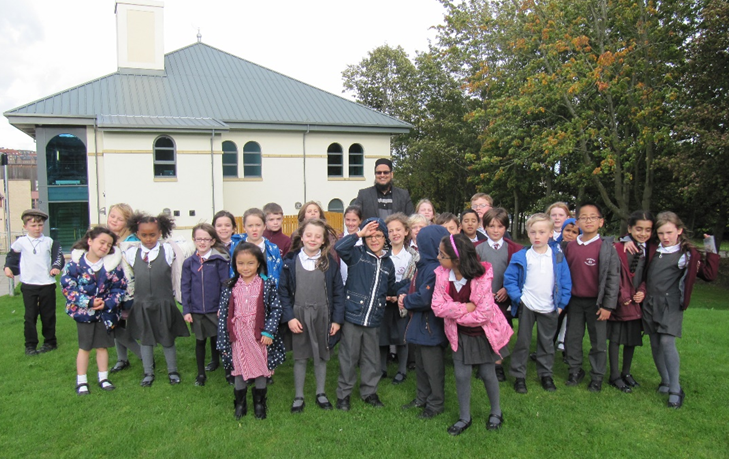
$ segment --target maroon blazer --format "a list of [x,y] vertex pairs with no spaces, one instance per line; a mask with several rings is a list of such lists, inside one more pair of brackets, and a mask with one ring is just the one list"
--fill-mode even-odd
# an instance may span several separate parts
[[[624,250],[624,242],[617,242],[615,245],[621,267],[620,272],[620,285],[616,310],[611,313],[609,320],[614,321],[628,321],[642,319],[642,313],[641,304],[633,301],[633,296],[639,292],[646,293],[645,282],[645,275],[640,285],[636,290],[633,284],[634,274],[630,273],[627,254]],[[647,270],[647,259],[643,269],[643,275]],[[649,244],[649,251],[651,246]]]
[[[685,273],[681,280],[681,286],[684,292],[684,298],[681,306],[681,310],[687,309],[689,304],[693,287],[697,276],[708,282],[715,280],[718,274],[719,262],[719,255],[712,253],[706,253],[706,259],[702,261],[701,253],[694,247],[689,249],[690,259]],[[653,244],[649,246],[647,263],[646,264],[646,275],[651,261],[657,250],[658,246]]]

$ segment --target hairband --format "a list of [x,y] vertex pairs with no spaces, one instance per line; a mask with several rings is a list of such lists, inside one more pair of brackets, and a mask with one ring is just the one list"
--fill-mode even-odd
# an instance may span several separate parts
[[456,258],[458,258],[460,257],[459,254],[458,250],[457,250],[453,235],[451,233],[450,238],[451,243],[456,255]]

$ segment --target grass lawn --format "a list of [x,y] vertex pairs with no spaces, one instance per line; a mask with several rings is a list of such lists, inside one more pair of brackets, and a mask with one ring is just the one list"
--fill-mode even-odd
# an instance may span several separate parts
[[[76,329],[73,320],[65,315],[59,288],[57,335],[60,343],[57,351],[33,357],[24,356],[22,297],[0,297],[0,346],[4,351],[0,356],[0,457],[46,458],[189,457],[422,457],[535,457],[546,458],[595,457],[728,457],[729,334],[726,325],[729,320],[728,290],[709,285],[697,285],[692,306],[685,314],[683,339],[677,341],[682,360],[682,383],[688,398],[680,411],[666,408],[666,397],[654,392],[659,381],[647,343],[636,352],[632,375],[643,385],[631,394],[624,394],[606,385],[600,394],[588,393],[585,381],[577,389],[563,385],[568,371],[559,358],[555,365],[556,393],[543,392],[537,381],[533,362],[528,363],[528,395],[515,394],[512,378],[501,386],[505,426],[496,433],[484,429],[489,407],[483,386],[474,378],[472,404],[473,426],[458,438],[449,437],[445,429],[459,417],[452,366],[448,360],[446,379],[446,412],[430,421],[417,420],[417,412],[404,412],[399,408],[415,396],[414,372],[401,387],[382,381],[379,393],[386,407],[378,410],[362,404],[355,389],[351,412],[322,411],[315,405],[313,372],[310,365],[306,389],[307,407],[301,416],[288,413],[294,392],[291,360],[277,370],[274,385],[269,387],[269,419],[260,422],[253,417],[249,396],[249,414],[239,422],[233,419],[232,388],[225,383],[222,368],[209,375],[207,387],[195,387],[194,339],[177,340],[179,365],[184,383],[175,387],[168,385],[161,348],[156,348],[157,380],[151,388],[139,388],[142,371],[141,362],[132,356],[132,368],[112,376],[118,390],[106,394],[95,385],[95,362],[90,367],[91,396],[75,396]],[[334,403],[338,365],[335,357],[329,364],[327,392]],[[109,360],[116,361],[113,349]]]

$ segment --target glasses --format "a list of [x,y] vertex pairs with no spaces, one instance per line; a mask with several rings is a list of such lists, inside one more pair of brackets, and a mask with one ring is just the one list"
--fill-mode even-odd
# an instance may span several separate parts
[[597,216],[590,216],[588,217],[579,217],[578,220],[584,222],[588,223],[596,221],[601,219],[603,217]]
[[392,172],[390,171],[375,171],[375,174],[378,175],[388,175]]
[[437,258],[441,259],[450,260],[453,258],[447,256],[444,252],[440,251],[438,252]]
[[476,209],[489,208],[492,206],[488,204],[476,204],[471,206],[473,207],[471,208]]
[[373,240],[378,240],[386,238],[383,236],[385,235],[371,235],[373,236],[369,236],[368,239]]
[[208,243],[213,241],[213,239],[211,238],[195,238],[194,240],[195,242]]

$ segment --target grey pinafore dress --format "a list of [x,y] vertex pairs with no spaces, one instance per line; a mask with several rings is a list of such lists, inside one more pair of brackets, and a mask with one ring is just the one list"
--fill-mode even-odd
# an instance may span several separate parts
[[330,351],[328,346],[330,322],[327,294],[325,287],[325,274],[319,269],[308,271],[302,267],[300,258],[296,256],[296,287],[294,303],[294,316],[302,323],[303,333],[292,333],[293,356],[295,360],[313,358],[317,356],[320,360],[328,361],[330,357]]
[[683,293],[680,288],[680,281],[686,270],[678,267],[678,262],[683,254],[682,250],[674,253],[656,253],[648,266],[647,279],[647,292],[643,310],[643,323],[646,333],[654,334],[658,333],[681,337],[683,314],[681,307]]
[[158,256],[152,261],[148,263],[141,258],[141,250],[137,251],[133,266],[135,277],[135,294],[134,303],[128,319],[128,330],[133,338],[139,340],[141,345],[153,346],[158,343],[165,347],[173,346],[176,337],[190,336],[182,315],[175,301],[172,287],[171,268],[165,257],[165,246],[161,243]]

